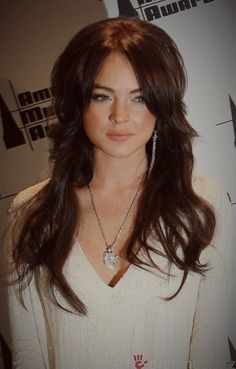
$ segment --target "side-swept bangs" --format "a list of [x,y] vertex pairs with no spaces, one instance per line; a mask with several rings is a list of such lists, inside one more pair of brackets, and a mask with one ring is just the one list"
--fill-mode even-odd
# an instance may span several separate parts
[[162,120],[168,120],[175,110],[181,110],[183,106],[182,100],[184,93],[186,82],[184,66],[182,59],[174,42],[163,30],[156,26],[140,20],[118,19],[107,19],[85,27],[74,36],[54,66],[52,74],[52,84],[55,96],[55,109],[60,120],[74,120],[76,116],[90,100],[95,78],[105,58],[112,52],[120,52],[128,58],[135,72],[138,82],[149,110]]

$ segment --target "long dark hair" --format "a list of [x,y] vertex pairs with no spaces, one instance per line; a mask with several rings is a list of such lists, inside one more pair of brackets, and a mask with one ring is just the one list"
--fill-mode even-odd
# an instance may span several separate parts
[[[54,96],[54,106],[58,121],[51,131],[52,145],[49,158],[53,163],[52,176],[46,185],[32,198],[22,205],[20,210],[24,220],[14,246],[13,257],[18,273],[17,281],[21,292],[25,284],[25,280],[29,281],[33,274],[45,270],[47,277],[47,287],[53,302],[58,304],[54,292],[56,286],[73,309],[82,314],[86,314],[87,308],[68,284],[63,274],[63,266],[71,250],[76,226],[80,217],[80,208],[75,196],[75,188],[83,187],[91,181],[93,174],[93,148],[83,129],[83,109],[90,101],[95,78],[105,58],[113,51],[122,53],[130,61],[148,108],[158,119],[158,141],[155,163],[151,172],[145,179],[132,232],[127,242],[127,260],[141,268],[148,266],[158,268],[152,257],[152,253],[160,254],[183,271],[183,278],[177,292],[168,298],[174,298],[183,286],[189,272],[203,273],[206,269],[206,265],[200,265],[199,258],[201,251],[212,241],[215,225],[215,216],[210,206],[194,192],[192,185],[193,157],[191,140],[198,135],[186,120],[186,110],[183,100],[186,84],[186,76],[183,60],[174,42],[163,29],[138,19],[113,18],[104,20],[87,26],[76,34],[55,63],[52,73],[52,85]],[[148,263],[141,260],[133,248],[138,244],[148,256]],[[163,248],[163,254],[147,241],[151,239],[160,242]],[[147,156],[149,164],[151,159],[151,139],[147,144]],[[17,220],[14,226],[20,228]],[[177,252],[180,247],[182,256]]]

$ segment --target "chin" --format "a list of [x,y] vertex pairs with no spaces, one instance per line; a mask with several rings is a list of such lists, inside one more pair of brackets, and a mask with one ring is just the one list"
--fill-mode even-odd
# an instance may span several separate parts
[[96,150],[97,148],[98,153],[102,154],[107,157],[115,158],[120,159],[130,158],[135,156],[144,158],[143,157],[146,153],[146,145],[134,146],[135,145],[119,144],[120,145],[112,144],[114,145],[101,146],[97,146]]
[[[140,156],[141,152],[139,153],[138,154],[139,150],[108,150],[110,151],[105,154],[113,158],[122,159],[127,159],[132,157],[136,155]],[[143,151],[142,153],[142,157],[144,155]]]

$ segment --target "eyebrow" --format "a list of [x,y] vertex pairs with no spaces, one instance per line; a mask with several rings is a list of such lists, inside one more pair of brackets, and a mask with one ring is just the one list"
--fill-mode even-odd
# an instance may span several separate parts
[[[102,89],[110,92],[114,92],[115,91],[111,88],[106,86],[104,86],[98,84],[94,84],[93,89]],[[130,93],[134,93],[141,92],[141,90],[142,89],[138,88],[136,89],[135,89],[131,91],[130,92]]]

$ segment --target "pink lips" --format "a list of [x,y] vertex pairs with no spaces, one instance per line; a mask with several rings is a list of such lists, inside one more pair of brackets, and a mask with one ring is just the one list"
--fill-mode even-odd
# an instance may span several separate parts
[[131,133],[115,133],[111,132],[106,134],[109,139],[116,141],[121,141],[126,140],[132,136],[134,135]]

